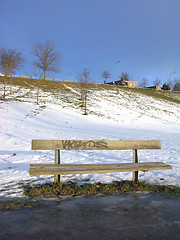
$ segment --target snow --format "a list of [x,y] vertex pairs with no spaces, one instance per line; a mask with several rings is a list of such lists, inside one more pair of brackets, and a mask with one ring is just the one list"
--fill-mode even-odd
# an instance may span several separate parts
[[[142,150],[138,151],[139,162],[158,161],[162,161],[169,164],[174,168],[171,170],[159,170],[139,173],[139,180],[154,184],[167,184],[180,186],[180,109],[178,104],[166,101],[159,100],[136,93],[129,95],[124,90],[118,91],[99,90],[93,92],[88,102],[88,110],[90,114],[86,116],[82,115],[82,111],[72,103],[63,101],[63,96],[58,99],[47,93],[41,93],[40,102],[44,98],[49,99],[44,107],[44,104],[36,105],[34,98],[27,98],[21,102],[12,100],[0,102],[0,196],[5,197],[23,197],[23,191],[22,186],[26,184],[36,184],[50,182],[54,180],[53,176],[29,176],[29,165],[34,163],[54,163],[54,151],[35,151],[31,150],[31,139],[90,139],[99,140],[104,139],[109,140],[113,139],[128,140],[161,140],[162,146],[162,150]],[[61,163],[105,163],[132,162],[132,151],[61,151]],[[61,181],[77,181],[78,183],[93,182],[99,181],[109,183],[116,180],[132,180],[132,173],[87,174],[62,176]],[[77,89],[66,86],[71,93],[78,95]],[[21,94],[24,94],[27,89],[24,89]],[[35,94],[32,89],[31,94]]]

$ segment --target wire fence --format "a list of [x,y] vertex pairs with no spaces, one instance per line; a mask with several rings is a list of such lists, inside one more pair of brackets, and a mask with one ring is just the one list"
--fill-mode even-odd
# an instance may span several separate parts
[[[62,81],[65,82],[63,81],[67,82],[71,82],[74,80],[66,79],[52,78],[47,78],[44,80],[57,81]],[[13,77],[24,78],[39,79],[43,79],[39,77],[29,76],[15,75],[14,75],[11,76]]]

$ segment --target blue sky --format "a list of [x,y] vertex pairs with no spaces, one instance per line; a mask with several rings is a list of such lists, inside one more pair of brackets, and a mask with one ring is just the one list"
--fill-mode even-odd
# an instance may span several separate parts
[[114,62],[121,61],[115,65],[115,78],[118,79],[122,72],[128,72],[132,80],[141,82],[144,77],[148,79],[149,86],[157,78],[161,79],[162,83],[167,82],[172,72],[176,71],[170,78],[180,79],[180,0],[0,0],[0,47],[7,48],[15,48],[22,53],[26,61],[23,68],[17,71],[17,74],[25,75],[31,73],[33,57],[31,53],[33,45],[44,40],[49,40],[53,42],[58,52],[62,53],[62,65],[60,73],[51,73],[50,76],[56,78],[76,80],[77,74],[87,67],[90,72],[90,75],[93,81],[99,83],[103,83],[102,74],[104,70],[107,70],[113,75]]

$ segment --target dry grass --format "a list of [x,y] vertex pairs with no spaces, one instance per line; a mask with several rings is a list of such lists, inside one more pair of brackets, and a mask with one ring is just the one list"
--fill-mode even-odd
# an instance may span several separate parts
[[[73,101],[75,106],[80,105],[79,100],[79,95],[75,93],[79,89],[78,82],[69,82],[42,80],[35,79],[21,78],[12,78],[12,83],[13,87],[20,87],[17,91],[21,92],[19,91],[24,88],[29,90],[29,94],[33,89],[35,92],[38,86],[40,90],[45,93],[49,93],[53,95],[58,96],[58,95],[65,98],[64,100],[72,104],[72,100],[69,99],[73,97]],[[125,91],[129,97],[132,93],[136,93],[162,100],[168,101],[180,104],[179,95],[179,94],[171,92],[165,92],[161,91],[159,92],[151,90],[145,89],[131,89],[118,86],[114,86],[105,84],[94,84],[92,83],[88,85],[91,92],[96,91],[96,92],[101,91],[101,92],[106,91],[106,93],[109,89],[111,95],[112,94],[119,94],[122,90],[123,92]],[[9,85],[11,84],[11,80],[9,77],[6,81],[6,84]],[[4,77],[0,76],[0,83],[4,84]],[[28,97],[28,94],[26,92],[26,97]],[[68,94],[72,95],[70,96],[72,97],[68,97]],[[23,95],[19,94],[19,99],[21,95],[22,96]],[[74,93],[71,89],[75,90]],[[31,98],[32,96],[29,95]],[[13,98],[13,93],[12,96]]]
[[156,185],[151,185],[144,182],[121,181],[121,182],[116,181],[110,184],[100,183],[95,183],[93,184],[87,183],[83,185],[78,185],[72,182],[64,183],[53,183],[40,185],[30,186],[31,185],[24,186],[24,194],[29,197],[44,196],[48,196],[71,195],[75,196],[82,195],[91,195],[102,194],[106,195],[119,194],[123,194],[128,192],[137,191],[147,191],[151,193],[172,196],[180,196],[180,188],[174,186]]

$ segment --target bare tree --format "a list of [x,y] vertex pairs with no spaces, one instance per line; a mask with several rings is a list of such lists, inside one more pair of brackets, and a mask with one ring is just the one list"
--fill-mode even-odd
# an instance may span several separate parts
[[25,61],[23,57],[22,58],[22,54],[15,49],[8,49],[2,48],[0,51],[0,68],[1,70],[4,74],[4,99],[5,101],[6,93],[6,81],[8,77],[11,77],[11,90],[12,88],[12,74],[15,74],[16,70],[20,69],[21,68],[24,61]]
[[41,70],[41,69],[34,67],[32,71],[33,76],[37,79],[36,80],[37,84],[36,83],[37,87],[37,93],[36,97],[37,101],[36,102],[38,106],[39,102],[39,96],[40,86],[40,82],[42,78],[43,74]]
[[82,72],[78,74],[77,78],[79,82],[79,86],[81,97],[81,99],[83,103],[84,111],[84,115],[87,115],[87,99],[89,91],[90,84],[90,80],[91,78],[89,77],[90,73],[86,68]]
[[109,71],[105,71],[102,73],[102,77],[105,79],[104,83],[106,83],[108,78],[110,78],[111,74],[110,75]]
[[46,75],[48,71],[51,72],[58,72],[60,69],[61,64],[60,63],[61,58],[61,54],[56,51],[53,43],[49,41],[45,41],[44,43],[37,43],[33,48],[32,53],[35,57],[36,58],[33,62],[33,65],[37,68],[41,69],[43,72],[43,77],[44,81],[46,79]]
[[147,86],[148,80],[145,78],[144,77],[140,83],[140,87],[145,88]]
[[173,91],[179,91],[180,93],[180,79],[174,79],[174,82]]
[[157,78],[155,79],[157,80],[153,81],[154,86],[155,85],[156,86],[160,86],[161,84],[161,80]]
[[122,72],[120,78],[120,79],[129,81],[130,79],[130,77],[128,73],[126,72]]
[[174,89],[177,84],[180,84],[180,79],[173,79],[172,82],[172,89]]
[[34,84],[37,88],[36,100],[37,106],[39,103],[39,98],[40,86],[42,82],[41,82],[43,75],[43,71],[40,69],[34,66],[33,67],[31,70],[31,71],[30,75],[29,73],[25,73],[26,75],[27,76],[32,79],[35,79],[35,84]]
[[170,78],[167,83],[167,84],[170,88],[172,90],[173,89],[173,85],[174,85],[172,80]]

